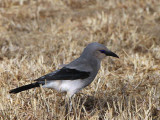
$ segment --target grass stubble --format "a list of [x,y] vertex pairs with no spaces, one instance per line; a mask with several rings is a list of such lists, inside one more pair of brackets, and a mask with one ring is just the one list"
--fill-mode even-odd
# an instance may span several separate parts
[[[85,0],[81,1],[75,0],[63,0],[59,1],[55,0],[17,0],[13,1],[9,0],[4,1],[0,1],[0,119],[5,120],[37,120],[45,120],[52,119],[62,120],[66,118],[71,120],[86,119],[92,120],[96,119],[115,120],[160,120],[160,33],[160,4],[158,0],[136,0],[132,1],[122,0],[109,0],[105,1],[91,0]],[[74,97],[74,109],[71,114],[65,114],[65,94],[61,94],[53,90],[38,88],[27,91],[14,95],[8,93],[10,89],[29,83],[33,80],[45,74],[58,69],[60,65],[68,63],[79,56],[83,49],[87,44],[95,41],[104,44],[110,49],[119,55],[120,59],[106,58],[102,63],[101,69],[93,83],[82,91]]]

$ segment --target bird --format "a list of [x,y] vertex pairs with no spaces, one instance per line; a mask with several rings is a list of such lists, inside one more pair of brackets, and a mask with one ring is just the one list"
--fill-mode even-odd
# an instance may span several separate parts
[[66,92],[66,94],[70,99],[73,95],[92,83],[92,82],[95,78],[100,68],[101,61],[107,56],[111,56],[113,57],[120,58],[115,53],[111,51],[104,45],[97,42],[94,42],[87,45],[87,46],[83,51],[79,58],[76,59],[68,64],[67,64],[61,68],[36,79],[35,79],[33,83],[29,84],[10,90],[9,93],[11,93],[15,94],[23,91],[42,86],[42,88],[52,88],[60,92]]

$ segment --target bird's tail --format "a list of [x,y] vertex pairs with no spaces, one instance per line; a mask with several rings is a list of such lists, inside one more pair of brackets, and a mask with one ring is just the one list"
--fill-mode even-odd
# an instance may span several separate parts
[[14,93],[15,94],[20,92],[23,91],[33,88],[38,87],[40,87],[40,83],[38,82],[34,82],[36,83],[33,83],[26,85],[13,89],[8,92],[10,93]]

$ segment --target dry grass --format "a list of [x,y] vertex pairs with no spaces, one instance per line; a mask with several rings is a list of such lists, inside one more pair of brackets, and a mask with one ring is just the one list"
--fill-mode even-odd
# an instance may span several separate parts
[[[158,0],[106,0],[85,0],[81,1],[77,0],[29,0],[2,0],[0,3],[0,119],[5,120],[35,120],[49,120],[53,119],[62,120],[66,118],[71,119],[80,119],[84,120],[88,119],[92,120],[97,119],[104,120],[160,120],[160,4]],[[50,89],[37,88],[14,95],[10,95],[8,91],[13,88],[29,83],[36,78],[41,76],[58,68],[59,65],[68,63],[79,56],[85,46],[94,41],[105,44],[110,49],[119,55],[121,59],[108,58],[104,60],[100,71],[93,83],[88,87],[80,91],[85,94],[77,94],[74,98],[74,111],[70,114],[65,114],[65,95]]]

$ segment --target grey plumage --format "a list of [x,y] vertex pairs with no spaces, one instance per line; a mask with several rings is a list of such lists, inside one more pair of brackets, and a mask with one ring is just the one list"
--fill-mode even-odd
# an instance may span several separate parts
[[65,91],[69,97],[70,97],[74,96],[72,95],[79,91],[83,88],[87,86],[93,81],[97,74],[100,68],[100,66],[101,60],[107,56],[111,56],[119,58],[118,57],[115,53],[114,53],[109,50],[103,45],[96,42],[92,43],[90,43],[83,51],[79,58],[66,65],[62,68],[46,75],[39,78],[35,80],[37,82],[27,85],[11,90],[10,93],[16,93],[29,89],[40,86],[40,84],[45,88],[52,88],[57,90],[58,91],[63,92]]

